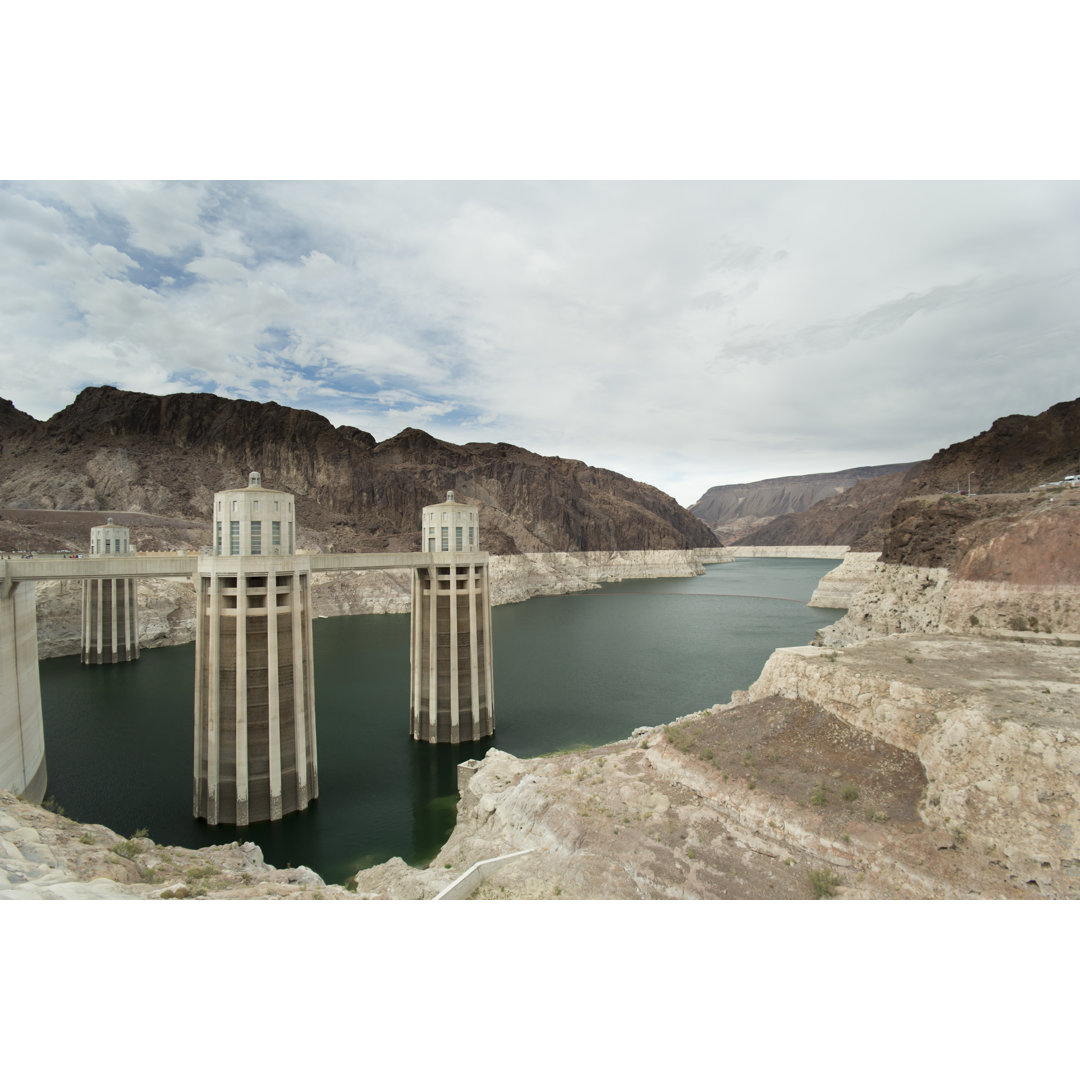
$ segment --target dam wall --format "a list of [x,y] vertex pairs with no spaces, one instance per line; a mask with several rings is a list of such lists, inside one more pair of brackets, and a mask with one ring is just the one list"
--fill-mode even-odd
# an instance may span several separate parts
[[39,802],[43,798],[47,783],[43,724],[39,682],[35,608],[35,583],[31,581],[0,585],[0,788]]

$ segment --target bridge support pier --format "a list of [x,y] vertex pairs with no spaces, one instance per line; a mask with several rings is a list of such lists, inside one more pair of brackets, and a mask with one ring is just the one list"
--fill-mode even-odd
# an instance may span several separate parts
[[47,784],[43,723],[38,666],[35,586],[33,581],[0,580],[0,787],[39,803],[44,796]]

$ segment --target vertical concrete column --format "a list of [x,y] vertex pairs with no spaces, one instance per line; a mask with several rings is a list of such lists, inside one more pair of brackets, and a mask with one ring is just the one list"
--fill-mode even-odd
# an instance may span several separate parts
[[196,573],[192,578],[196,593],[196,645],[194,703],[193,772],[193,815],[197,818],[203,816],[202,809],[206,793],[201,770],[206,750],[205,730],[200,718],[206,714],[206,688],[208,680],[205,673],[207,642],[202,626],[208,610],[208,602],[205,594],[210,580]]
[[299,807],[304,809],[310,799],[318,797],[317,787],[309,783],[309,769],[300,765],[308,760],[307,733],[308,716],[305,695],[296,693],[296,687],[302,683],[305,660],[304,633],[304,599],[299,575],[295,574],[290,577],[289,587],[292,648],[292,663],[294,694],[294,724],[297,758],[297,798]]
[[103,663],[104,612],[103,595],[103,579],[98,579],[95,583],[96,587],[94,591],[95,601],[94,609],[96,616],[94,623],[94,638],[91,654],[94,658],[92,662]]
[[133,631],[137,623],[137,583],[135,579],[123,579],[125,595],[124,643],[125,655],[129,658],[135,658],[138,654],[137,634]]
[[481,607],[484,627],[483,658],[486,698],[485,735],[494,733],[495,719],[493,684],[493,655],[492,612],[489,577],[489,565],[485,562],[481,569],[482,587]]
[[427,627],[428,635],[428,674],[429,684],[426,710],[427,728],[427,742],[438,742],[437,719],[439,695],[438,686],[438,594],[441,587],[438,569],[433,567],[431,579],[429,583],[429,593],[427,609],[428,617]]
[[480,662],[478,638],[478,628],[482,623],[482,612],[479,606],[479,597],[477,589],[478,575],[481,569],[475,564],[469,565],[468,582],[469,629],[471,706],[473,721],[473,738],[477,735],[481,721],[480,704]]
[[268,663],[268,702],[270,802],[270,820],[279,820],[282,816],[282,788],[280,738],[280,727],[279,658],[278,653],[276,573],[270,572],[266,579],[266,612]]
[[449,570],[449,648],[450,744],[460,744],[460,719],[458,654],[458,605],[459,589],[456,559],[452,558]]
[[236,658],[235,675],[235,764],[236,798],[235,823],[239,825],[249,824],[248,713],[247,618],[249,601],[246,577],[240,573],[237,577],[235,620],[235,654]]
[[207,785],[205,814],[208,824],[217,824],[219,799],[221,706],[220,690],[221,674],[221,633],[222,629],[221,594],[222,583],[220,578],[212,576],[209,582],[209,651],[207,677],[207,712],[206,734],[207,756]]
[[303,759],[298,758],[297,773],[301,772],[301,760],[306,763],[305,772],[309,775],[308,786],[308,798],[318,798],[317,739],[315,717],[314,659],[312,629],[310,585],[310,569],[299,574],[301,594],[305,616],[301,621],[303,648],[303,678],[305,709],[303,722],[300,726],[303,742],[298,745],[297,754],[303,746]]
[[82,593],[81,620],[82,625],[81,640],[81,658],[83,663],[89,663],[88,650],[93,637],[90,631],[91,622],[92,606],[91,590],[93,586],[93,580],[83,580],[81,589]]
[[410,634],[410,734],[415,739],[421,739],[419,726],[424,667],[422,663],[424,620],[416,614],[422,610],[423,598],[423,576],[425,572],[418,568],[412,571]]
[[38,802],[44,797],[47,784],[43,722],[38,671],[35,584],[31,582],[11,583],[0,580],[0,787]]
[[110,593],[110,613],[109,640],[107,646],[108,658],[109,662],[116,662],[117,658],[117,579],[109,579]]

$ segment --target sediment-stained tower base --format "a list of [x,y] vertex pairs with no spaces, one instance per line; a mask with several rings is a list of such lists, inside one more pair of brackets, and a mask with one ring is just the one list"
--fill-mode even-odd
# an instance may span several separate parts
[[307,556],[244,555],[200,557],[196,578],[197,606],[193,815],[213,823],[245,824],[276,819],[305,807],[318,796],[310,590],[310,560]]
[[494,734],[490,591],[486,554],[481,559],[417,569],[413,573],[411,631],[411,707],[410,732],[414,739],[431,743],[458,743],[472,741]]
[[132,661],[139,657],[136,580],[130,578],[89,579],[83,582],[82,613],[81,661],[85,664],[99,664]]

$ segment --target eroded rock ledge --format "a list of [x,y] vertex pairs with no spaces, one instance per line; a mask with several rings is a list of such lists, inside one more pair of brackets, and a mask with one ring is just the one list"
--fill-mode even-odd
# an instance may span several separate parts
[[195,850],[155,844],[149,837],[123,837],[103,825],[78,823],[48,809],[19,799],[7,791],[0,791],[0,899],[177,899],[226,897],[236,899],[353,899],[353,894],[340,886],[327,884],[307,867],[278,869],[265,863],[260,849],[254,843],[219,845]]

